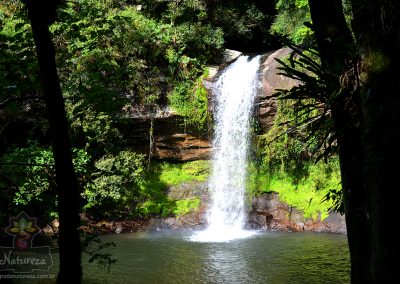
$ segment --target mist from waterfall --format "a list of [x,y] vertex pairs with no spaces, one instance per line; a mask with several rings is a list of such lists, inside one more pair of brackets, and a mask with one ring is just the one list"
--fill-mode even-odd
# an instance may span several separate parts
[[254,102],[258,90],[259,82],[258,72],[260,67],[260,56],[241,56],[225,69],[213,86],[214,118],[215,124],[214,128],[212,172],[209,182],[211,201],[207,216],[208,225],[207,229],[194,235],[192,239],[198,241],[221,242],[246,237],[255,233],[244,229],[246,215],[244,202],[249,148],[250,142],[250,126]]

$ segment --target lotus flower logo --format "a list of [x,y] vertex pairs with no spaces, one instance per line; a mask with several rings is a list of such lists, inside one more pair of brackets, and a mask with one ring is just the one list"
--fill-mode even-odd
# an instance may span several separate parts
[[36,218],[30,217],[24,212],[20,212],[16,217],[11,217],[9,220],[9,225],[5,230],[9,235],[13,236],[13,247],[8,247],[0,246],[0,272],[5,271],[10,271],[10,273],[32,273],[35,271],[49,271],[49,269],[53,264],[50,246],[33,246],[32,243],[35,236],[40,233],[40,229],[36,224]]
[[40,228],[36,224],[36,218],[32,218],[28,216],[25,212],[21,212],[17,217],[10,218],[10,226],[6,228],[6,232],[14,237],[14,247],[24,250],[32,247],[32,241],[36,234],[40,233]]

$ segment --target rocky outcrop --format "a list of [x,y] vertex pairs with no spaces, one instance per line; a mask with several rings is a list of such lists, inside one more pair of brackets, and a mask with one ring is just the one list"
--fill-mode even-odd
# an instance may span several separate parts
[[249,226],[254,229],[261,229],[263,228],[272,230],[297,231],[310,231],[336,233],[346,233],[345,217],[337,213],[332,213],[322,221],[319,217],[316,219],[308,218],[304,217],[303,213],[295,208],[279,200],[279,194],[274,192],[263,194],[254,198],[253,199],[248,221]]
[[[279,65],[275,58],[283,59],[291,54],[292,50],[289,48],[282,48],[271,53],[267,53],[261,57],[260,78],[262,87],[258,93],[255,103],[255,113],[261,132],[265,133],[272,127],[277,109],[276,99],[272,97],[276,89],[289,89],[298,84],[298,81],[289,78],[282,75],[278,75],[279,71],[278,69]],[[208,89],[212,89],[212,82],[216,80],[221,71],[230,63],[239,57],[243,53],[231,50],[227,50],[222,57],[219,68],[212,66],[210,68],[209,76],[205,81],[205,85]]]
[[178,200],[194,198],[200,198],[201,201],[203,205],[209,204],[208,203],[209,194],[208,189],[208,183],[206,182],[197,181],[193,181],[191,182],[187,182],[174,186],[169,187],[167,194],[168,198],[172,199],[173,200]]
[[206,213],[209,202],[208,182],[201,182],[195,181],[185,183],[175,186],[169,187],[167,194],[168,198],[172,200],[177,200],[198,198],[202,201],[200,207],[195,211],[181,216],[165,218],[153,218],[149,221],[148,230],[153,231],[165,231],[185,229],[193,229],[198,230],[206,228]]
[[262,87],[257,97],[256,104],[256,115],[260,129],[264,133],[268,131],[273,125],[277,109],[276,99],[271,97],[277,89],[289,89],[298,84],[298,81],[292,79],[278,74],[279,70],[278,71],[279,63],[274,59],[277,58],[282,59],[288,56],[293,51],[289,48],[283,48],[264,56],[262,59],[261,68],[261,77]]
[[[192,129],[188,129],[183,118],[167,108],[159,109],[150,111],[136,107],[132,107],[129,111],[126,119],[120,122],[117,126],[124,133],[128,133],[125,138],[128,144],[135,150],[160,160],[185,161],[208,159],[211,154],[211,144],[207,131],[200,132]],[[283,58],[291,53],[290,48],[283,48],[271,53],[262,56],[260,75],[262,83],[262,87],[257,96],[255,110],[260,130],[265,133],[272,127],[276,112],[276,100],[271,97],[275,89],[288,89],[297,84],[297,82],[282,75],[277,75],[277,71],[278,64],[274,58]],[[212,89],[212,82],[216,80],[221,71],[231,62],[238,58],[242,53],[231,50],[226,50],[221,59],[218,66],[210,66],[209,77],[204,80],[204,84],[208,89]],[[212,100],[210,96],[210,107],[212,110]]]
[[187,161],[209,159],[211,154],[211,145],[206,133],[201,133],[187,128],[184,121],[184,118],[168,110],[166,110],[161,113],[156,113],[152,115],[144,113],[137,113],[120,122],[117,127],[125,133],[125,138],[130,146],[137,151],[150,156],[154,159],[176,161]]
[[211,146],[208,140],[202,139],[191,134],[187,133],[175,133],[163,135],[159,135],[158,136],[156,132],[154,146],[153,157],[160,159],[167,160],[176,160],[183,161],[200,160],[209,159],[211,152]]
[[[332,213],[322,221],[319,217],[315,219],[304,217],[303,212],[279,200],[279,194],[275,192],[260,195],[253,198],[248,214],[247,227],[251,229],[256,229],[278,231],[308,231],[345,234],[346,232],[345,217],[336,213]],[[200,208],[194,212],[181,216],[165,218],[152,218],[148,224],[147,230],[156,231],[163,231],[187,229],[203,229],[207,226],[206,213],[209,203],[209,195],[207,182],[189,182],[176,186],[170,187],[167,193],[169,198],[173,200],[200,198],[201,202]]]

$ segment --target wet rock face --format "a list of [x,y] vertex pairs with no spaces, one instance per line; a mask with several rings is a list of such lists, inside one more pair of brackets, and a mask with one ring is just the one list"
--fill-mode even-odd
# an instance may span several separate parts
[[278,74],[279,70],[278,71],[279,64],[274,58],[284,59],[292,52],[290,48],[283,48],[264,56],[262,60],[260,73],[262,86],[256,101],[256,114],[261,131],[266,133],[273,125],[277,109],[276,99],[271,97],[277,89],[289,89],[298,84],[298,81],[292,79]]
[[[130,111],[131,115],[122,123],[116,126],[125,133],[129,133],[126,138],[132,149],[160,160],[180,161],[188,161],[206,159],[210,158],[212,149],[211,144],[211,140],[206,129],[202,133],[187,128],[184,122],[184,118],[178,115],[167,108],[161,109],[154,114],[147,111],[132,107]],[[283,48],[262,57],[260,76],[262,87],[255,101],[255,112],[261,132],[266,132],[272,127],[276,113],[276,100],[269,97],[274,93],[275,89],[288,89],[297,84],[297,82],[282,75],[277,75],[277,71],[278,64],[274,58],[283,58],[290,54],[291,50],[288,48]],[[204,80],[204,86],[210,90],[214,81],[219,75],[221,70],[238,57],[242,53],[231,50],[227,50],[222,57],[219,66],[214,66],[211,70],[209,77]],[[210,95],[210,109],[212,112],[212,98]]]
[[200,208],[194,212],[191,212],[182,216],[163,218],[152,218],[149,223],[147,230],[152,231],[170,231],[187,229],[200,230],[205,229],[207,225],[206,213],[209,202],[208,182],[193,181],[170,187],[167,192],[167,196],[172,200],[179,200],[197,198],[201,200]]
[[[278,75],[279,71],[278,69],[279,65],[275,58],[283,59],[291,54],[292,50],[289,48],[282,48],[273,52],[265,54],[261,59],[260,75],[261,87],[255,102],[255,113],[261,132],[266,133],[273,125],[277,109],[276,99],[271,97],[274,93],[276,89],[289,89],[298,84],[298,81],[289,78],[282,75]],[[221,72],[227,65],[229,63],[235,60],[241,53],[231,50],[226,50],[221,61],[221,63],[218,70],[215,66],[210,69],[211,71],[209,77],[204,81],[206,88],[212,90],[212,82],[216,80]]]
[[[281,231],[307,231],[346,234],[345,217],[335,213],[330,214],[327,218],[322,221],[318,217],[315,221],[311,218],[305,218],[303,212],[279,200],[279,194],[275,192],[260,195],[253,198],[251,206],[249,209],[246,227],[250,229],[255,229]],[[188,199],[198,197],[201,201],[201,205],[199,209],[183,216],[164,218],[155,218],[150,220],[147,230],[154,231],[169,231],[187,229],[205,229],[207,225],[206,213],[210,202],[207,182],[189,182],[176,186],[170,187],[167,193],[169,198],[175,200]]]
[[156,158],[166,160],[168,159],[171,160],[188,161],[209,159],[211,154],[212,149],[209,141],[204,139],[199,138],[187,133],[174,133],[172,134],[155,137],[155,140],[153,156]]
[[146,155],[150,155],[155,159],[162,160],[179,161],[177,162],[209,159],[210,157],[212,148],[207,133],[200,133],[186,129],[183,118],[171,112],[167,112],[162,116],[157,116],[152,117],[148,116],[135,117],[127,118],[124,124],[118,125],[118,128],[122,130],[126,135],[127,142],[131,148]]
[[208,187],[208,183],[206,180],[205,182],[201,181],[190,181],[192,182],[187,182],[174,186],[169,187],[167,193],[168,198],[172,199],[173,200],[178,200],[194,198],[200,198],[203,205],[208,205],[209,196]]
[[248,226],[253,229],[264,229],[291,231],[309,231],[346,234],[346,230],[345,217],[337,213],[332,213],[325,219],[321,221],[319,217],[315,220],[304,217],[303,213],[295,208],[279,200],[279,194],[274,192],[271,193],[266,193],[253,198],[248,220]]

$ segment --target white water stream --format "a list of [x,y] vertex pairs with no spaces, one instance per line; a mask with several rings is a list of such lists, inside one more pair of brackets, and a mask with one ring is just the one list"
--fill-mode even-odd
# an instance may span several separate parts
[[211,194],[211,205],[207,216],[208,228],[193,235],[191,239],[195,241],[210,242],[222,242],[247,237],[256,233],[244,229],[246,215],[244,200],[248,158],[248,153],[250,142],[250,121],[253,110],[254,100],[258,90],[259,82],[258,73],[260,65],[260,57],[241,56],[224,70],[213,87],[215,107],[214,117],[215,121],[213,147],[212,173],[209,183]]

